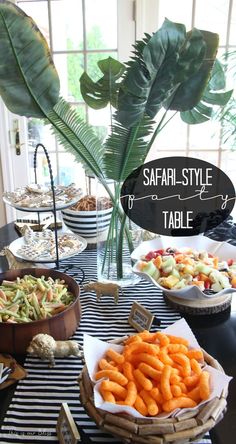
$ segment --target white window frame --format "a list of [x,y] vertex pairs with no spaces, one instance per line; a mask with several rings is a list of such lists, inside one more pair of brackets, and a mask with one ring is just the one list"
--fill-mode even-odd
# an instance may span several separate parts
[[[3,190],[12,191],[18,187],[25,186],[29,180],[28,155],[28,145],[26,121],[24,117],[17,116],[9,112],[3,103],[0,98],[0,123],[1,139],[0,143],[1,155],[2,172],[3,186]],[[117,44],[118,50],[118,58],[122,61],[127,61],[130,55],[135,38],[134,4],[134,0],[118,0],[118,40]],[[14,139],[15,141],[15,133],[14,131],[15,119],[20,131],[20,144],[22,142],[21,155],[17,157],[16,153]],[[6,221],[9,222],[16,220],[16,211],[8,205],[6,205]],[[14,3],[17,3],[17,0],[10,0]]]

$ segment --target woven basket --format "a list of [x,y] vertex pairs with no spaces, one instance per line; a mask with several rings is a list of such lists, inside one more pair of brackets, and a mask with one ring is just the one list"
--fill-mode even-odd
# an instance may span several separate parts
[[[201,438],[221,420],[226,410],[226,405],[227,389],[223,390],[220,398],[216,397],[203,405],[198,407],[194,412],[186,411],[177,417],[173,418],[146,418],[142,419],[133,417],[124,413],[116,414],[110,413],[95,407],[93,395],[93,383],[90,379],[85,365],[79,378],[80,384],[80,396],[81,402],[90,417],[94,420],[98,427],[118,437],[121,441],[126,443],[155,444],[166,444],[164,443],[179,444],[189,443]],[[207,364],[224,373],[223,369],[217,361],[203,350],[204,359]],[[115,341],[113,342],[120,343],[120,341]]]

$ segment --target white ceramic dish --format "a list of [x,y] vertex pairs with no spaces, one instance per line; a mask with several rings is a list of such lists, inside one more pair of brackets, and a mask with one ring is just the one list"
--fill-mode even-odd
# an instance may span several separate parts
[[66,226],[72,231],[79,234],[85,238],[96,237],[98,233],[102,232],[108,229],[110,221],[112,211],[112,207],[110,208],[97,211],[77,211],[69,209],[63,210],[62,213],[63,220]]
[[184,237],[177,237],[161,236],[152,240],[141,243],[133,252],[131,256],[133,260],[137,261],[133,267],[133,272],[151,282],[166,294],[181,298],[190,300],[197,299],[204,299],[217,297],[231,293],[236,292],[236,289],[232,288],[226,288],[217,293],[210,294],[206,294],[200,290],[197,286],[187,286],[180,290],[169,290],[161,286],[150,276],[147,273],[139,271],[138,266],[138,261],[150,251],[170,247],[192,247],[199,251],[203,251],[204,250],[214,255],[218,256],[220,261],[223,260],[232,259],[236,260],[236,247],[233,246],[226,242],[217,242],[199,234],[198,236]]

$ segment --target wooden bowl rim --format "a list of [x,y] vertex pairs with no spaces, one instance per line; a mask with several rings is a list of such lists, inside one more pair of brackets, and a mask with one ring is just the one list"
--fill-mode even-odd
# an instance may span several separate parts
[[[6,328],[25,328],[25,326],[38,325],[47,321],[47,322],[53,319],[57,319],[64,316],[65,312],[66,312],[72,309],[80,299],[80,286],[76,281],[75,279],[65,273],[53,269],[37,268],[38,269],[32,268],[28,268],[24,269],[16,269],[15,271],[20,271],[24,270],[25,274],[31,274],[33,269],[34,270],[41,271],[43,276],[43,272],[53,271],[54,272],[64,276],[76,284],[78,291],[78,293],[73,302],[66,309],[61,312],[51,317],[46,318],[29,322],[16,323],[12,324],[4,322],[0,322],[0,329],[6,326],[8,327]],[[7,270],[6,272],[0,273],[0,282],[3,280],[1,276],[9,274],[14,271],[13,270]]]

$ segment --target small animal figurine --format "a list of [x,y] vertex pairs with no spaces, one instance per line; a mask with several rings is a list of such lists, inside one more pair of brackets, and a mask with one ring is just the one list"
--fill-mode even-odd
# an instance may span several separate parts
[[33,268],[37,268],[37,266],[35,263],[31,262],[24,261],[22,262],[17,260],[16,258],[9,248],[10,247],[4,247],[0,252],[0,256],[6,256],[7,261],[8,263],[9,269],[16,269]]
[[111,295],[114,297],[114,301],[117,305],[119,298],[119,289],[122,293],[122,290],[120,286],[114,283],[109,283],[97,282],[99,281],[93,282],[92,281],[87,284],[83,286],[84,290],[88,290],[87,291],[91,290],[96,292],[97,301],[100,301],[101,296],[104,295]]
[[55,366],[55,362],[54,357],[66,357],[71,355],[81,357],[83,356],[82,348],[77,342],[72,340],[64,341],[56,341],[51,335],[45,334],[40,333],[33,337],[27,349],[27,351],[30,355],[39,357],[43,360],[49,360],[49,367]]

